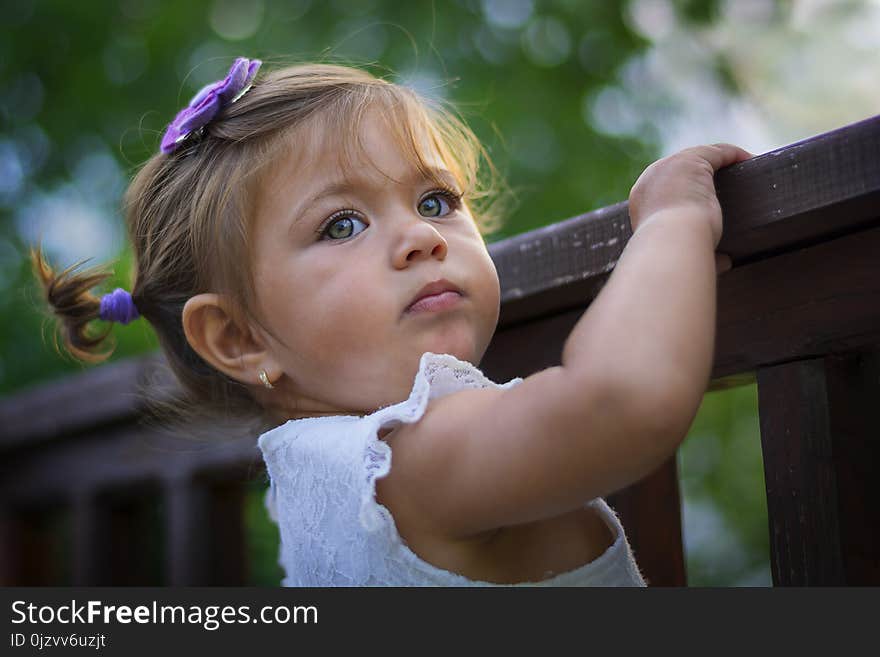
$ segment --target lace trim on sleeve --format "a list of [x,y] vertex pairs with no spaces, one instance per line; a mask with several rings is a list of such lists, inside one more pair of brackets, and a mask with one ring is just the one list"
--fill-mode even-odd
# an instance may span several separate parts
[[390,470],[391,462],[391,450],[388,444],[375,437],[375,433],[372,429],[365,450],[366,487],[362,495],[359,518],[362,527],[368,531],[373,532],[377,531],[384,527],[389,528],[393,526],[393,520],[388,509],[376,500],[376,480],[386,476]]
[[417,422],[423,415],[430,400],[462,389],[509,388],[523,382],[519,376],[501,385],[490,380],[474,365],[450,355],[426,352],[422,355],[411,393],[406,401],[378,410],[370,416],[372,424],[365,448],[364,461],[367,485],[362,494],[359,517],[362,526],[369,531],[376,531],[384,527],[392,529],[396,535],[392,516],[387,508],[376,500],[376,480],[387,475],[391,467],[391,447],[378,437],[378,431],[388,426],[394,427]]

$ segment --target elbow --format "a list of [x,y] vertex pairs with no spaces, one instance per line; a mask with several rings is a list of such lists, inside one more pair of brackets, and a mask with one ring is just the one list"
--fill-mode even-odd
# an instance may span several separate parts
[[698,400],[695,404],[692,398],[684,395],[662,396],[655,404],[649,406],[645,412],[648,429],[657,435],[659,440],[666,444],[671,452],[676,450],[686,438],[700,405]]

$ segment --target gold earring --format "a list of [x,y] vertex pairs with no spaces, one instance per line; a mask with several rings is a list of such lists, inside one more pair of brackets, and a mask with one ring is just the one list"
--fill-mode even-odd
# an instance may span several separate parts
[[261,369],[259,372],[259,377],[262,383],[266,388],[270,389],[274,389],[273,384],[269,381],[267,373],[265,369]]

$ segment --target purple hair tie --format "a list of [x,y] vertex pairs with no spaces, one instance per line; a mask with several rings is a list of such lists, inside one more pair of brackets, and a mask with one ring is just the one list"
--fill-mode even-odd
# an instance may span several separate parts
[[235,61],[224,79],[206,86],[195,95],[187,107],[180,111],[169,125],[161,141],[160,150],[166,154],[173,152],[190,134],[204,127],[216,116],[219,111],[238,100],[251,86],[254,78],[262,62],[256,59],[250,60],[239,56]]
[[107,321],[117,322],[123,324],[127,324],[140,316],[130,294],[125,290],[121,288],[116,288],[112,293],[106,294],[101,298],[100,305],[100,319]]

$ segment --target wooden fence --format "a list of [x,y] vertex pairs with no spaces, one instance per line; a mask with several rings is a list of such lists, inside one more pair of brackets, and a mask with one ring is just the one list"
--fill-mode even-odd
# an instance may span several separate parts
[[[768,510],[773,581],[777,585],[880,585],[880,277],[880,116],[761,155],[718,172],[716,182],[726,224],[719,250],[731,254],[735,268],[720,276],[716,347],[711,390],[757,381]],[[158,358],[153,356],[107,365],[0,401],[0,585],[79,584],[241,584],[247,580],[242,506],[246,489],[266,480],[254,436],[226,439],[209,445],[166,436],[140,424],[135,389]],[[500,327],[481,365],[491,379],[505,380],[560,363],[563,341],[610,274],[631,233],[625,202],[491,244],[503,288]],[[678,479],[674,457],[651,476],[606,499],[620,514],[641,567],[652,585],[686,585]],[[72,563],[58,564],[64,547],[69,547]]]

